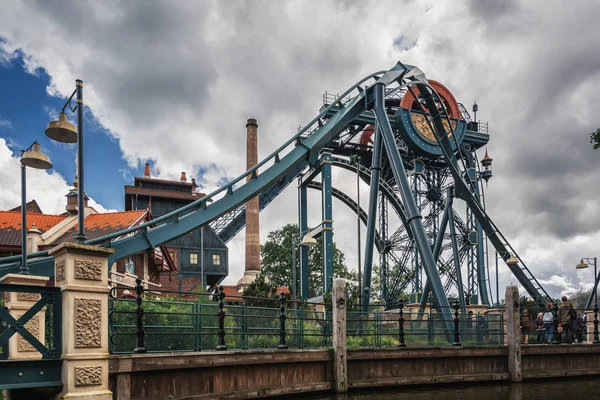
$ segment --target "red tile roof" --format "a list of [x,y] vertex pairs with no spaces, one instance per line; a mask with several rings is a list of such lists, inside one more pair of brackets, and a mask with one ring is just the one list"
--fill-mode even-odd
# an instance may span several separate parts
[[[137,210],[133,211],[93,214],[85,218],[85,232],[88,239],[92,239],[100,237],[123,230],[131,226],[145,214],[147,210]],[[75,240],[78,229],[78,224],[75,224],[75,226],[59,238],[54,243],[56,244]]]
[[[21,246],[21,213],[16,211],[0,211],[0,246]],[[50,215],[35,213],[27,213],[27,229],[31,229],[34,223],[35,223],[37,229],[42,233],[47,231],[65,219],[65,216],[57,215]]]

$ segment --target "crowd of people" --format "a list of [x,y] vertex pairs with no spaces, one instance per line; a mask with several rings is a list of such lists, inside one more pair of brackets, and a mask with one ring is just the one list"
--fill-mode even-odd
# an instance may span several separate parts
[[545,309],[534,317],[530,314],[528,309],[523,309],[520,318],[520,325],[522,336],[522,344],[530,344],[530,335],[533,333],[538,334],[535,343],[539,344],[560,343],[582,343],[586,333],[586,314],[582,316],[568,300],[567,296],[563,296],[561,304],[556,312],[553,309],[553,303],[546,304]]

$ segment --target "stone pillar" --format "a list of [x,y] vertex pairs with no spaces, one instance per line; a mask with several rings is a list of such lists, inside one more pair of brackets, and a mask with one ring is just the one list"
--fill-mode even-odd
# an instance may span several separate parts
[[112,399],[112,393],[108,389],[108,295],[109,291],[108,280],[108,256],[114,253],[113,249],[70,243],[64,243],[48,251],[55,259],[55,284],[62,290],[62,328],[63,358],[62,371],[63,391],[60,396],[65,399],[80,399],[89,398],[100,399]]
[[[41,298],[39,293],[11,292],[5,292],[4,295],[5,306],[8,310],[11,316],[17,320],[31,308]],[[42,355],[26,340],[18,333],[9,338],[9,360],[32,360],[41,359]],[[37,276],[17,274],[8,274],[0,278],[0,283],[21,285],[40,286],[45,286],[49,278]],[[45,343],[45,306],[25,324],[25,328],[43,344]]]
[[[244,275],[238,283],[239,286],[245,287],[255,280],[260,270],[260,247],[259,224],[259,196],[249,199],[246,205],[245,251],[245,270]],[[249,118],[246,125],[247,131],[247,152],[246,156],[247,170],[255,166],[258,162],[258,152],[257,121],[253,118]],[[253,176],[249,175],[247,181],[251,180]]]
[[507,330],[508,352],[509,350],[508,361],[508,366],[511,379],[512,382],[522,382],[521,344],[519,294],[517,286],[511,285],[506,288],[505,296],[506,310]]
[[335,391],[339,393],[347,392],[348,388],[347,369],[346,310],[346,284],[344,278],[334,278],[333,283],[332,295],[333,303],[333,336],[334,358],[333,367],[334,365],[334,379]]

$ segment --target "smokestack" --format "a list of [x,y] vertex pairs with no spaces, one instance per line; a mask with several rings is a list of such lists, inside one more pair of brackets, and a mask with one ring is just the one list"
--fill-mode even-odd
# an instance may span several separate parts
[[[259,225],[259,198],[255,197],[246,203],[246,236],[245,249],[245,272],[244,276],[237,284],[243,287],[251,283],[256,277],[260,269],[260,248]],[[248,171],[258,163],[258,154],[257,121],[253,118],[249,118],[246,125],[247,131],[247,151],[246,158]],[[247,181],[251,179],[251,176],[247,176]]]
[[150,178],[150,165],[149,163],[145,163],[144,178]]
[[186,182],[187,180],[186,176],[186,172],[181,172],[181,174],[180,181],[182,182]]

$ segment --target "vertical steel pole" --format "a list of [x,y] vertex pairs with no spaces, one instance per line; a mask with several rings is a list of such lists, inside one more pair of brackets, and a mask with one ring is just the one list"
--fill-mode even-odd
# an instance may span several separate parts
[[500,305],[499,298],[499,282],[498,263],[498,253],[496,249],[495,254],[496,273],[496,301],[498,306]]
[[206,286],[205,282],[204,269],[205,256],[204,243],[204,226],[202,226],[201,229],[201,275],[202,293],[204,293]]
[[333,277],[333,228],[332,205],[332,188],[331,155],[330,151],[323,151],[322,168],[322,213],[323,235],[323,284],[324,293],[331,292]]
[[[309,277],[308,246],[300,246],[300,255],[299,259],[300,269],[300,298],[304,300],[308,299],[309,289]],[[299,182],[298,192],[299,196],[298,207],[299,205],[299,234],[301,234],[308,231],[307,200],[307,190],[306,186]]]
[[78,232],[76,236],[77,243],[84,243],[87,239],[84,228],[85,211],[84,206],[84,198],[85,194],[84,187],[84,168],[83,121],[83,113],[84,109],[83,98],[83,83],[80,79],[76,80],[77,100],[77,123],[78,145],[78,172],[77,170],[78,178]]
[[358,246],[357,250],[358,254],[358,259],[357,263],[358,267],[358,283],[359,289],[358,293],[359,309],[362,304],[362,286],[363,278],[362,280],[361,255],[361,231],[360,210],[361,212],[360,203],[360,168],[359,159],[357,155],[356,160],[356,180],[357,202],[356,212],[357,216],[357,234]]
[[295,236],[293,237],[292,238],[292,289],[292,295],[294,304],[294,308],[296,308],[296,290],[297,284],[296,267],[297,269],[296,260],[296,240]]
[[598,304],[598,273],[597,269],[598,263],[598,258],[596,257],[594,257],[594,297],[596,300],[597,301],[593,304]]
[[365,244],[364,263],[364,274],[363,287],[360,294],[363,299],[362,303],[364,312],[367,312],[370,298],[371,278],[372,273],[373,253],[375,237],[375,225],[377,217],[377,206],[379,187],[379,183],[381,167],[382,143],[382,138],[377,121],[374,128],[374,141],[371,170],[370,189],[368,215]]
[[[29,274],[29,268],[27,265],[27,221],[26,198],[26,166],[21,163],[21,205],[22,227],[21,231],[22,235],[21,258],[20,274]],[[22,150],[21,154],[22,156],[24,152]]]

